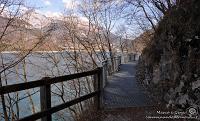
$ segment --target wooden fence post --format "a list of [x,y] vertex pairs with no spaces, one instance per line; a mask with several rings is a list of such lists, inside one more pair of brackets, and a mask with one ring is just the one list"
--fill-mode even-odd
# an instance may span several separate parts
[[122,56],[119,56],[120,60],[119,63],[121,67],[122,61]]
[[112,59],[112,74],[116,73],[115,72],[115,65],[116,65],[115,61],[115,57],[112,57],[111,61]]
[[114,57],[114,72],[117,72],[117,59],[118,58]]
[[134,55],[133,58],[134,56],[134,61],[136,61],[136,54],[134,54]]
[[102,63],[103,71],[103,86],[104,88],[107,82],[107,78],[108,70],[108,61],[106,60]]
[[109,59],[107,60],[107,64],[108,74],[109,76],[112,75],[112,62],[111,61],[113,60]]
[[[47,110],[51,108],[51,85],[47,85],[40,87],[40,97],[41,111],[43,111]],[[46,116],[42,118],[41,117],[41,121],[52,121],[51,114],[50,114]],[[46,78],[42,78],[44,79],[48,79],[50,77],[44,77]]]
[[102,105],[102,96],[103,82],[102,84],[103,80],[102,81],[103,77],[103,71],[102,67],[98,67],[98,74],[94,75],[94,87],[95,91],[99,91],[98,95],[94,98],[94,101],[96,102],[94,102],[97,107],[97,111],[98,110],[102,107],[101,103]]
[[[5,121],[8,121],[8,114],[7,114],[5,101],[4,94],[1,94],[1,102],[2,104],[4,117]],[[0,87],[2,87],[1,72],[0,74]]]
[[127,63],[129,58],[128,59],[128,54],[126,52],[124,59],[124,63]]
[[120,66],[122,62],[122,56],[119,56],[120,60],[120,64],[119,62]]
[[117,64],[118,68],[117,66],[117,71],[120,71],[121,60],[121,56],[118,56],[118,66]]

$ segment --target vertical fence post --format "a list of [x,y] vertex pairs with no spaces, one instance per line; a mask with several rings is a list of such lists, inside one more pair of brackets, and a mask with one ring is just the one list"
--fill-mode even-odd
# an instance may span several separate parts
[[120,60],[119,58],[120,62],[119,60],[120,66],[122,63],[122,56],[119,56]]
[[104,88],[107,82],[107,74],[108,68],[107,67],[108,63],[106,59],[102,64],[103,70],[103,86]]
[[136,61],[136,54],[134,54],[133,57],[134,57],[134,61]]
[[[94,91],[99,91],[99,90],[98,87],[99,89],[98,84],[98,74],[95,74],[94,77]],[[99,98],[99,92],[98,95],[94,97],[94,106],[98,107],[97,108],[98,111],[100,108],[99,104],[100,106]],[[99,71],[98,72],[99,74]]]
[[111,74],[114,74],[116,69],[116,60],[114,56],[113,58],[113,66],[112,64],[113,68],[113,73]]
[[118,68],[117,65],[118,65],[117,60],[119,58],[115,57],[115,71],[116,73]]
[[95,76],[94,74],[94,87],[95,91],[99,91],[98,95],[94,98],[94,102],[97,107],[97,111],[98,110],[101,108],[102,100],[102,96],[101,98],[102,94],[103,85],[102,81],[103,82],[102,78],[103,80],[102,75],[103,77],[103,71],[102,67],[98,67],[97,70],[98,68],[98,72]]
[[124,59],[124,63],[127,63],[129,58],[128,59],[128,54],[126,52]]
[[109,77],[112,73],[112,64],[111,59],[108,59],[107,63],[108,73]]
[[[46,85],[41,87],[40,88],[40,97],[41,111],[43,111],[47,110],[51,108],[51,89],[50,85]],[[42,118],[41,117],[41,121],[52,121],[51,114],[50,114],[46,116]],[[44,79],[48,79],[50,77],[44,77],[46,78],[42,78]]]
[[111,57],[111,76],[114,72],[114,59],[115,58]]
[[116,57],[112,57],[114,58],[113,63],[114,61],[114,66],[113,64],[114,71],[113,71],[115,74],[116,70],[116,63],[117,65],[116,61]]
[[120,71],[121,60],[121,56],[118,56],[118,65],[117,69],[118,67],[117,71]]
[[119,62],[120,66],[122,62],[122,56],[119,56],[120,62],[119,60],[120,64]]
[[128,62],[132,61],[131,60],[131,56],[129,52],[128,57]]
[[[4,117],[5,121],[8,121],[8,115],[7,114],[5,101],[4,94],[1,95],[1,100],[3,109]],[[0,74],[0,87],[2,87],[1,72]]]
[[97,68],[99,69],[98,78],[98,88],[99,92],[98,99],[98,109],[102,108],[103,100],[103,96],[102,98],[103,94],[103,68],[101,67]]

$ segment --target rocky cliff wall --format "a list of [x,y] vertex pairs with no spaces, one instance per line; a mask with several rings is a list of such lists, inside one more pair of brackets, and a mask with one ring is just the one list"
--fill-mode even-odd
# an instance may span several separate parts
[[200,11],[200,0],[187,0],[179,5],[178,5],[171,8],[164,17],[159,23],[151,42],[144,50],[142,54],[138,63],[137,72],[137,79],[145,85],[152,95],[161,101],[166,103],[166,106],[171,107],[177,107],[182,109],[186,109],[191,106],[200,107]]

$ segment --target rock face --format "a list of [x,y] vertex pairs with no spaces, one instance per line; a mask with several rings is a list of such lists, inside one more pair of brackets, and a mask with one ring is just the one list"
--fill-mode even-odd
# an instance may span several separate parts
[[193,0],[187,1],[187,0],[182,3],[171,8],[164,17],[159,23],[151,42],[144,50],[142,54],[138,63],[137,74],[137,79],[142,82],[152,93],[156,98],[170,106],[177,107],[182,109],[186,109],[191,106],[200,106],[200,43],[200,0]]

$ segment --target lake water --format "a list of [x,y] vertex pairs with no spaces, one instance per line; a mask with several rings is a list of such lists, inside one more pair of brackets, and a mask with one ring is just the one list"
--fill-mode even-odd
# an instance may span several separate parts
[[[32,81],[40,79],[44,77],[54,77],[68,74],[77,72],[75,66],[79,65],[71,58],[75,56],[68,52],[55,52],[51,53],[45,52],[47,53],[34,53],[27,56],[24,61],[21,62],[12,68],[9,69],[3,73],[1,75],[3,85],[7,85],[25,82],[28,81]],[[92,85],[92,81],[88,83],[85,78],[81,78],[82,81],[76,80],[72,81],[64,82],[64,97],[65,101],[73,99],[78,96],[83,95],[92,91],[93,90]],[[15,113],[16,111],[16,100],[18,100],[19,110],[19,117],[23,117],[32,114],[30,102],[30,98],[23,98],[28,96],[27,90],[25,91],[19,91],[18,96],[15,92],[5,96],[7,100],[9,95],[12,99],[12,101],[6,100],[7,105],[12,106]],[[62,91],[60,89],[62,85],[60,84],[51,85],[52,97],[52,106],[63,103],[63,100],[56,94],[61,94]],[[0,65],[2,70],[2,60],[7,65],[14,62],[20,58],[18,53],[2,53],[1,56],[1,63]],[[36,112],[40,112],[40,107],[39,88],[36,88],[28,90],[30,94],[35,93],[31,96],[33,101]],[[84,61],[85,65],[84,70],[89,70],[93,68],[92,63],[91,65],[91,60],[87,54],[82,53],[77,55],[81,58],[77,59],[80,62]],[[66,109],[64,114],[56,113],[52,116],[54,120],[73,120],[70,113]],[[0,120],[4,120],[2,117],[2,103],[0,106],[1,115]],[[92,77],[88,77],[87,79],[91,80]],[[62,117],[68,118],[66,119],[62,119]]]

